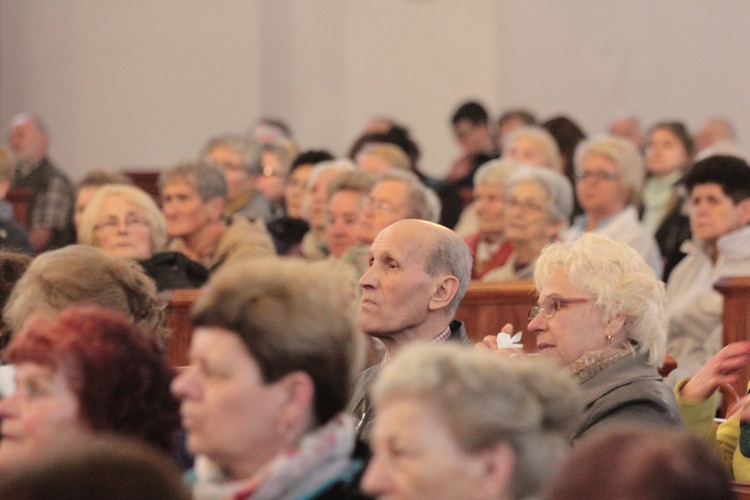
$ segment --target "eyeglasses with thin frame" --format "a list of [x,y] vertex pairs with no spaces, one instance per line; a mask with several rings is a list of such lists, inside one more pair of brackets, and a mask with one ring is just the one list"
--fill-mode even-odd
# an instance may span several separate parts
[[368,196],[363,198],[361,203],[361,207],[364,208],[366,207],[371,209],[376,212],[383,212],[396,213],[398,212],[393,205],[388,202],[384,200],[377,200],[373,199]]
[[600,171],[584,171],[582,172],[576,173],[575,178],[579,181],[589,178],[602,181],[609,180],[617,180],[621,177],[616,173]]
[[532,321],[541,311],[547,319],[553,317],[558,310],[570,304],[590,303],[590,299],[584,298],[568,298],[570,299],[555,297],[548,297],[543,301],[541,305],[537,305],[531,308],[528,315],[528,320]]
[[116,233],[123,223],[128,230],[135,228],[145,227],[149,225],[147,220],[139,215],[129,214],[122,220],[114,217],[106,219],[105,221],[94,226],[94,230],[104,233]]

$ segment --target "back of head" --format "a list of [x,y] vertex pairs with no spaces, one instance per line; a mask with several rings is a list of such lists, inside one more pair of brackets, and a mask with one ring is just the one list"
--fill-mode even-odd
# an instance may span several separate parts
[[574,287],[590,295],[596,305],[600,306],[608,319],[624,314],[627,338],[637,343],[637,350],[647,354],[649,364],[659,366],[663,360],[666,349],[666,295],[663,283],[655,275],[653,270],[639,253],[631,247],[594,233],[583,233],[574,241],[553,243],[544,248],[536,263],[534,277],[536,287],[539,291],[558,269],[563,269]]
[[311,377],[315,387],[314,410],[317,424],[322,425],[344,408],[350,396],[354,381],[364,362],[364,335],[357,330],[355,316],[356,289],[353,283],[349,285],[348,270],[339,263],[325,261],[310,263],[294,259],[258,259],[241,265],[228,266],[213,275],[193,306],[193,323],[197,326],[219,327],[235,332],[260,367],[265,382],[270,383],[294,371],[303,371]]
[[356,170],[352,171],[345,171],[334,178],[327,187],[329,200],[333,194],[339,191],[354,191],[364,195],[368,194],[377,181],[377,176],[369,172],[362,170]]
[[730,197],[736,203],[750,197],[750,166],[745,160],[732,156],[716,156],[709,156],[709,157],[694,164],[683,178],[682,182],[690,193],[697,184],[718,184],[726,195]]
[[453,125],[455,125],[459,122],[465,120],[474,125],[487,124],[489,117],[487,112],[483,105],[475,101],[467,101],[459,106],[454,113],[451,120]]
[[56,452],[42,459],[4,472],[0,480],[0,498],[18,500],[56,499],[61,500],[92,500],[105,498],[124,500],[189,500],[191,496],[184,486],[179,473],[167,458],[149,448],[134,442],[112,437],[103,437]]
[[107,432],[142,440],[165,451],[172,451],[179,426],[178,404],[170,390],[173,373],[155,338],[135,325],[130,318],[119,312],[92,306],[68,308],[53,320],[42,317],[32,318],[12,340],[5,352],[6,359],[11,363],[31,362],[64,372],[78,401],[80,418],[90,430],[96,433]]
[[221,169],[212,164],[207,163],[200,161],[195,162],[186,162],[180,163],[162,172],[159,177],[158,182],[158,187],[162,194],[166,185],[171,182],[176,181],[182,182],[194,187],[199,194],[204,203],[209,201],[217,197],[227,199],[228,195],[226,179]]
[[548,500],[703,500],[729,500],[733,498],[728,472],[715,451],[704,441],[686,430],[674,430],[663,428],[640,428],[616,428],[591,437],[578,445],[564,462],[543,499]]
[[512,498],[526,498],[536,494],[558,461],[567,450],[569,434],[579,408],[579,389],[567,375],[542,359],[510,359],[452,344],[437,345],[412,345],[404,347],[381,371],[373,384],[372,396],[377,408],[403,397],[431,403],[441,411],[441,415],[459,446],[468,453],[478,452],[499,443],[510,443],[515,455],[515,468],[511,482]]
[[153,280],[147,276],[137,263],[109,255],[97,248],[84,245],[71,245],[60,249],[43,253],[34,259],[13,290],[3,312],[3,317],[11,333],[19,330],[29,316],[34,312],[57,313],[70,306],[89,304],[120,311],[130,317],[143,329],[155,335],[164,344],[168,333],[166,328],[163,307],[159,304]]

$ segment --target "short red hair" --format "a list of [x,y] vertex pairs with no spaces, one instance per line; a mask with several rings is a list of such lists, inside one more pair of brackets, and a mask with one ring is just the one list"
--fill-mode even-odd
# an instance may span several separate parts
[[63,369],[70,387],[78,399],[81,417],[94,431],[102,431],[140,438],[162,449],[171,450],[180,424],[177,401],[170,392],[170,384],[174,374],[153,335],[147,334],[121,313],[94,306],[68,308],[53,320],[42,318],[33,319],[18,335],[14,336],[5,352],[6,360],[11,363],[33,362],[57,370]]

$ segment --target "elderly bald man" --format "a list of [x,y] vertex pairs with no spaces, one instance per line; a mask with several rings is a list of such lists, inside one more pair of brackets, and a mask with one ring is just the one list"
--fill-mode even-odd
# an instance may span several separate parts
[[462,322],[454,320],[454,315],[470,281],[472,262],[470,250],[459,236],[445,226],[422,220],[406,219],[394,223],[384,229],[377,235],[370,248],[370,266],[359,282],[362,292],[360,321],[363,332],[382,341],[386,349],[385,357],[381,363],[366,370],[359,378],[349,409],[359,420],[357,436],[367,441],[374,413],[367,395],[368,388],[380,369],[401,346],[415,342],[434,343],[453,341],[469,344]]

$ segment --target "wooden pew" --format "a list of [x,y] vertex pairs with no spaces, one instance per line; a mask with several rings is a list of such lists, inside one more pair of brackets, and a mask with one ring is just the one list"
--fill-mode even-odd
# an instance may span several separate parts
[[[724,295],[723,310],[723,344],[726,345],[733,342],[750,339],[750,277],[729,277],[720,279],[713,287]],[[738,394],[743,395],[747,392],[747,385],[750,378],[750,366],[745,366],[738,372],[739,378],[738,382],[734,384],[734,388]]]
[[123,174],[129,177],[133,181],[134,185],[151,195],[156,200],[157,204],[160,204],[159,200],[160,200],[158,185],[158,178],[161,172],[157,171],[123,171]]
[[193,331],[193,326],[190,317],[192,305],[201,289],[186,289],[184,290],[168,290],[160,293],[160,298],[166,303],[167,324],[171,333],[167,343],[168,358],[171,364],[176,367],[184,366],[189,364],[189,354],[190,342]]
[[733,481],[732,484],[732,492],[733,490],[735,500],[750,500],[750,483],[744,483]]
[[500,283],[470,282],[467,292],[456,313],[456,318],[464,322],[469,338],[474,342],[480,342],[484,336],[497,334],[506,323],[512,323],[516,331],[523,331],[522,341],[526,352],[536,352],[536,336],[528,332],[527,328],[529,311],[536,303],[536,292],[532,280]]

